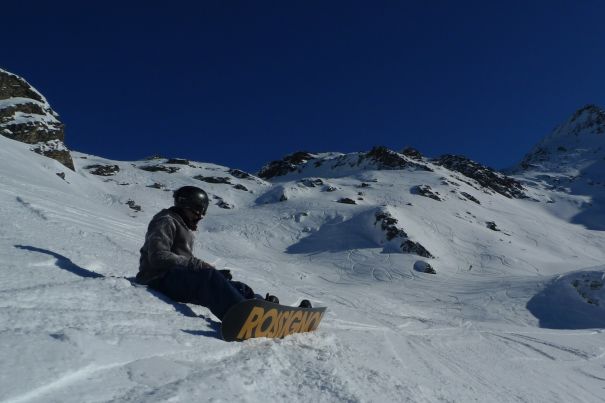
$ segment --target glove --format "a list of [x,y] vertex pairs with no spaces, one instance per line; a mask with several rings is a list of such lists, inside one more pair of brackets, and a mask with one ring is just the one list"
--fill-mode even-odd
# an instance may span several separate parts
[[217,270],[228,280],[232,280],[233,277],[232,276],[230,270]]

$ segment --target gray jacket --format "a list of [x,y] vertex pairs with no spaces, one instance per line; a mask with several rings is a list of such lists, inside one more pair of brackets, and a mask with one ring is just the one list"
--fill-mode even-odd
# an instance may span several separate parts
[[202,270],[212,266],[193,256],[192,250],[194,238],[193,232],[188,228],[183,219],[174,208],[164,209],[154,216],[148,227],[144,245],[141,249],[139,272],[136,277],[138,282],[142,284],[147,284],[156,279],[163,277],[169,269],[194,270]]

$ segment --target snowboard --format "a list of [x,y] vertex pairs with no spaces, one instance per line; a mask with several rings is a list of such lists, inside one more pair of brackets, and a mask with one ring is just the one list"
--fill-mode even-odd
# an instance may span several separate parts
[[304,308],[281,305],[258,299],[250,299],[239,303],[230,309],[222,320],[221,335],[225,341],[242,341],[251,338],[265,337],[272,338],[282,338],[290,334],[307,332],[316,330],[320,323],[326,310],[326,307],[312,308]]

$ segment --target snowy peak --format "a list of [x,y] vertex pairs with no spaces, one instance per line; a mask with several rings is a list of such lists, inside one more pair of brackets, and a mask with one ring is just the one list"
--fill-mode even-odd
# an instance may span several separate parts
[[64,145],[64,124],[58,119],[58,115],[51,107],[43,95],[22,78],[16,75],[0,69],[0,133],[6,137],[22,142],[35,145],[31,150],[57,160],[70,169],[74,169],[73,163],[70,153]]
[[524,158],[520,164],[520,170],[526,171],[547,169],[556,172],[565,171],[571,169],[581,169],[605,156],[605,111],[595,105],[587,105],[577,111],[566,121],[557,127],[552,133],[541,140]]
[[590,104],[576,111],[568,121],[558,127],[553,134],[554,137],[560,136],[571,135],[577,136],[594,134],[599,135],[605,134],[605,111],[595,105]]
[[590,229],[605,230],[605,111],[594,105],[587,105],[577,111],[536,145],[513,170],[525,183],[548,192],[555,191],[551,195],[552,213],[573,223],[580,224]]

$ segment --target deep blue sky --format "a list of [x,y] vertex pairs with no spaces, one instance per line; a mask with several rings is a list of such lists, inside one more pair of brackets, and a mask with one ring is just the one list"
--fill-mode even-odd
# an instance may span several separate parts
[[0,67],[22,76],[43,93],[66,124],[66,143],[71,149],[120,160],[134,160],[154,154],[218,163],[254,172],[267,162],[297,150],[350,152],[368,150],[375,144],[399,150],[409,144],[430,157],[453,152],[500,169],[517,162],[529,148],[577,109],[590,102],[605,106],[605,2],[601,1],[311,1],[174,1],[73,2],[50,1],[6,2],[2,6]]

